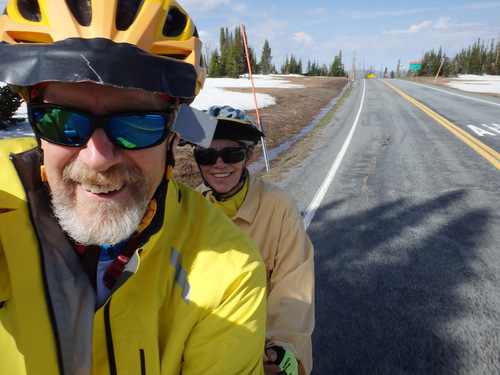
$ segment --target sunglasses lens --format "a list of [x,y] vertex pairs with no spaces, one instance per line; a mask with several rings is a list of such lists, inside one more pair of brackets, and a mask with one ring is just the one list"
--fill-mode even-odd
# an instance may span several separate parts
[[55,143],[63,145],[76,147],[84,145],[88,139],[90,128],[90,120],[84,116],[68,110],[50,107],[39,106],[41,107],[33,107],[31,111],[31,118],[33,123],[35,132],[42,138]]
[[109,128],[111,135],[115,141],[121,148],[132,149],[151,147],[162,142],[168,127],[169,120],[160,115],[154,114],[148,114],[144,115],[137,115],[121,116],[112,118],[109,123]]
[[234,163],[242,161],[245,158],[246,154],[246,149],[244,148],[225,148],[220,152],[221,154],[222,160],[226,163],[231,164],[229,163]]
[[195,157],[196,161],[199,165],[214,165],[219,157],[221,157],[224,163],[230,164],[239,162],[243,160],[246,155],[246,148],[226,148],[220,151],[212,149],[207,149],[199,150],[195,153]]
[[65,146],[80,147],[86,144],[94,129],[91,123],[91,118],[104,128],[114,145],[120,148],[129,150],[147,148],[157,145],[164,141],[169,132],[169,127],[174,119],[173,114],[167,112],[157,113],[144,113],[111,116],[99,118],[78,113],[70,109],[49,104],[28,103],[28,113],[33,129],[38,136],[50,142]]
[[196,151],[195,155],[195,159],[198,165],[210,165],[215,164],[217,157],[217,156],[214,151],[214,150],[207,149],[205,150],[200,150]]

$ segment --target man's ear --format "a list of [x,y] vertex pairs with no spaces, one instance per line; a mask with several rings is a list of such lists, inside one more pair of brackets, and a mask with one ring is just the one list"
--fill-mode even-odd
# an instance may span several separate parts
[[167,142],[169,146],[168,146],[172,151],[174,157],[176,156],[178,144],[179,144],[180,138],[179,134],[172,132],[172,133],[169,137]]
[[173,132],[168,136],[167,141],[167,148],[166,167],[166,171],[165,176],[167,181],[171,180],[173,173],[173,169],[175,166],[175,157],[177,150],[177,148],[180,138],[178,134]]

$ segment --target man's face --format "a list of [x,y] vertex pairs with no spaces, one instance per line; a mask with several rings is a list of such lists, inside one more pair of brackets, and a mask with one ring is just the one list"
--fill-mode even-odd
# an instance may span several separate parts
[[[44,161],[47,180],[51,190],[54,212],[62,227],[75,241],[88,245],[114,244],[129,237],[137,228],[141,222],[152,196],[165,175],[167,144],[168,140],[157,146],[139,150],[123,150],[116,147],[111,143],[103,129],[97,128],[87,144],[81,147],[65,147],[42,140],[41,145],[44,155]],[[43,90],[43,102],[65,106],[99,116],[131,111],[166,110],[169,103],[157,95],[139,90],[118,88],[88,83],[52,83]]]

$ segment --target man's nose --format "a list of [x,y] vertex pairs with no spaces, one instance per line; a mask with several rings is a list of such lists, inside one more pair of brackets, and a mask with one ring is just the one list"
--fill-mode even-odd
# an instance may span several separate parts
[[78,158],[90,168],[96,171],[102,172],[119,163],[123,160],[123,152],[112,144],[103,128],[97,128],[91,136],[89,140],[80,152]]

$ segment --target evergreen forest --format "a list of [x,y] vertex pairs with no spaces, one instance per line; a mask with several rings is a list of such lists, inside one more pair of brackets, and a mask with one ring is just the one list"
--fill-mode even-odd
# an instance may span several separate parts
[[[447,76],[462,74],[472,74],[481,75],[485,74],[494,75],[500,74],[500,40],[484,41],[479,39],[470,46],[463,48],[461,52],[452,57],[445,54],[441,48],[437,51],[433,50],[423,53],[420,60],[421,67],[417,75],[424,76],[432,76],[436,75]],[[259,61],[254,49],[249,46],[248,51],[251,69],[253,74],[302,74],[312,76],[321,76],[344,77],[349,74],[345,67],[341,49],[336,55],[332,55],[333,61],[329,64],[321,64],[316,61],[308,61],[305,67],[301,59],[294,55],[286,56],[285,62],[278,69],[273,63],[270,43],[265,40]],[[205,62],[210,77],[228,77],[235,78],[249,73],[244,44],[244,37],[248,40],[243,34],[244,29],[237,27],[233,32],[225,28],[220,28],[220,50],[206,51]],[[391,77],[409,75],[411,71],[398,71],[401,64],[398,60],[396,72],[391,72]],[[375,71],[371,66],[366,73],[366,76]]]

